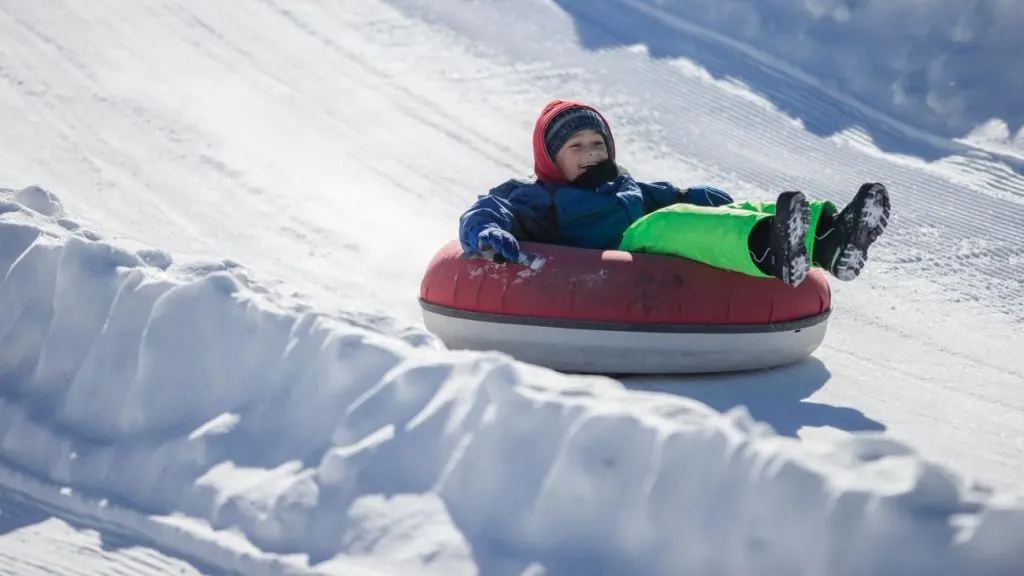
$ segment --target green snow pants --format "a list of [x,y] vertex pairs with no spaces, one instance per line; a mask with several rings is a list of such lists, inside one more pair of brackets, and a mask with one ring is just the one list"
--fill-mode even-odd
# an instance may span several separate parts
[[[619,247],[622,251],[671,255],[690,259],[715,267],[759,277],[771,277],[760,270],[750,256],[749,237],[756,223],[775,214],[775,201],[743,201],[716,207],[699,206],[690,204],[674,204],[646,215],[633,223],[626,231]],[[811,200],[809,204],[811,216],[806,242],[808,254],[813,254],[816,227],[823,211],[834,215],[839,211],[831,201]]]

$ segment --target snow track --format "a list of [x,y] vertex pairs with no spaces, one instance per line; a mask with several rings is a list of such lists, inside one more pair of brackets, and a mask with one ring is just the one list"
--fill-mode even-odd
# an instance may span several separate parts
[[118,534],[85,526],[69,519],[67,509],[59,509],[56,515],[35,503],[11,495],[0,499],[0,532],[4,535],[0,540],[0,574],[12,576],[40,576],[58,574],[70,576],[148,576],[174,573],[183,576],[223,573],[205,568],[201,571],[189,563],[154,550],[148,541],[127,538]]
[[[251,2],[0,2],[0,190],[0,251],[0,552],[0,561],[20,562],[19,574],[61,568],[144,574],[166,568],[249,573],[442,573],[446,574],[677,573],[1010,573],[1022,566],[1024,454],[1024,291],[1024,171],[1013,141],[992,148],[975,136],[953,141],[901,123],[774,57],[680,16],[677,5],[639,0]],[[446,352],[421,330],[415,298],[422,269],[435,250],[454,236],[458,214],[490,185],[531,171],[530,131],[541,106],[551,97],[581,98],[609,117],[624,164],[639,178],[719,185],[738,197],[771,198],[786,188],[845,203],[864,181],[884,181],[893,197],[891,223],[855,284],[833,283],[835,308],[826,342],[809,362],[765,373],[683,378],[586,379],[565,377],[517,364],[502,356]],[[17,557],[21,539],[63,551],[59,567],[32,551]]]

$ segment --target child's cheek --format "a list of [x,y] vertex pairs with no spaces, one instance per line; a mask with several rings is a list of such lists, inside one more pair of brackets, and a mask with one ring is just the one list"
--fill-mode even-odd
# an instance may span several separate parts
[[575,175],[573,174],[574,166],[571,152],[567,150],[558,154],[556,158],[556,164],[563,176],[568,180],[572,180]]

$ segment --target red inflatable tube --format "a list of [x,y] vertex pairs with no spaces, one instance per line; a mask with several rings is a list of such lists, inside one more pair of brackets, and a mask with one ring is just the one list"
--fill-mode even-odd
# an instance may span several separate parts
[[572,372],[636,373],[701,372],[758,368],[794,362],[810,354],[821,343],[831,306],[830,289],[823,271],[815,268],[798,288],[789,287],[775,279],[755,278],[676,257],[584,249],[524,242],[521,251],[534,257],[532,265],[500,264],[481,258],[465,258],[457,241],[442,247],[429,264],[421,283],[420,298],[426,326],[451,348],[502,350],[524,361]]

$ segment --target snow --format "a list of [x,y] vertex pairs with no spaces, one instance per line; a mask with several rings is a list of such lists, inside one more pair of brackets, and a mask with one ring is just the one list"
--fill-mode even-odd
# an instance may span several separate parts
[[[833,35],[837,4],[708,3],[706,12],[639,0],[440,3],[409,0],[329,4],[264,1],[243,6],[106,0],[94,3],[0,3],[0,407],[0,556],[20,574],[67,566],[95,573],[153,573],[166,569],[255,574],[679,574],[1013,573],[1023,566],[1024,367],[1020,364],[1024,179],[1014,155],[1019,113],[1007,90],[944,92],[941,84],[921,85],[899,104],[881,98],[879,88],[943,53],[935,82],[963,72],[940,21],[978,30],[963,7],[936,2],[905,35],[878,11],[918,10],[911,2],[848,4],[849,27]],[[825,343],[808,362],[768,372],[699,377],[609,379],[558,374],[499,354],[447,350],[421,328],[415,296],[424,264],[454,233],[458,214],[482,189],[530,169],[529,132],[539,107],[553,96],[584,98],[610,117],[624,162],[637,176],[718,184],[738,197],[770,198],[781,186],[844,202],[865,179],[885,181],[893,193],[893,221],[857,283],[833,283],[836,306]],[[996,56],[959,78],[997,87],[1014,79],[1012,36],[977,34],[971,46]],[[916,46],[925,52],[873,77],[839,62],[876,63],[888,51]],[[1018,8],[1002,2],[997,25],[1013,28]],[[936,116],[930,95],[958,113]],[[793,33],[766,35],[772,17]],[[36,553],[60,549],[59,562]]]
[[[83,525],[63,511],[57,516],[51,511],[5,493],[0,499],[0,531],[4,536],[0,541],[0,573],[22,576],[48,576],[56,573],[71,576],[116,573],[144,576],[171,573],[183,576],[197,576],[214,573],[207,567],[200,565],[203,570],[187,562],[154,549],[140,546],[116,533]],[[38,546],[39,541],[52,541],[52,546]],[[87,556],[83,555],[84,550],[97,551]]]
[[[653,57],[693,56],[701,59],[713,75],[732,75],[738,72],[670,34],[674,23],[701,27],[709,33],[743,44],[762,55],[797,69],[830,89],[908,123],[950,137],[962,137],[981,124],[992,122],[1003,127],[1005,137],[1024,134],[1024,109],[1015,95],[1024,78],[1016,59],[1024,50],[1024,39],[1016,32],[1024,23],[1024,4],[1004,1],[963,2],[956,0],[700,0],[555,0],[579,25],[580,42],[593,49],[624,43],[643,43]],[[772,91],[771,80],[754,73],[740,74],[754,89]],[[588,27],[604,13],[619,14],[611,36],[599,26]],[[827,134],[837,129],[834,123],[808,121],[808,129]],[[772,100],[800,117],[800,107],[789,108],[781,94]]]
[[[928,573],[996,573],[1024,560],[1017,535],[1024,524],[1024,499],[1003,499],[922,458],[909,445],[883,437],[851,437],[814,447],[776,434],[741,408],[722,414],[690,398],[655,398],[602,378],[574,378],[517,363],[504,355],[432,350],[311,313],[283,310],[234,268],[149,266],[139,252],[102,239],[90,240],[15,201],[44,198],[50,214],[63,213],[59,199],[36,189],[2,194],[8,210],[1,219],[0,347],[6,394],[0,413],[1,453],[7,465],[64,488],[56,499],[95,494],[133,510],[161,516],[181,515],[215,531],[238,531],[253,545],[267,572],[278,562],[340,567],[369,555],[387,567],[427,573],[519,573],[534,561],[552,571],[675,573],[692,570],[731,573],[861,573],[927,569]],[[158,545],[188,550],[179,537],[156,533]],[[20,490],[28,483],[13,476],[6,483]],[[810,541],[818,553],[803,555]]]

